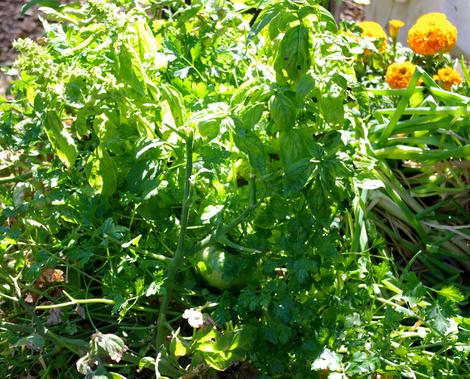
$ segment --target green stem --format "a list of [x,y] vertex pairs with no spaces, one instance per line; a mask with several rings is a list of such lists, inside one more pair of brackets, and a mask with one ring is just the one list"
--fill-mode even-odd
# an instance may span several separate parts
[[397,107],[392,110],[393,113],[387,126],[384,130],[379,140],[379,144],[383,144],[392,133],[396,125],[400,119],[408,104],[410,98],[414,92],[415,89],[421,74],[420,75],[420,70],[417,69],[414,73],[410,81],[408,86],[407,91],[401,98],[398,103]]
[[[464,105],[462,106],[440,106],[433,108],[427,107],[423,107],[407,108],[406,105],[400,109],[399,115],[451,115],[466,116],[470,115],[470,107]],[[396,114],[393,112],[397,112],[398,108],[387,108],[381,109],[376,111],[376,113],[385,114]],[[397,124],[398,120],[392,124],[393,127]],[[406,97],[407,102],[409,97]],[[393,123],[390,121],[390,125]]]
[[1,177],[0,180],[0,184],[15,183],[23,181],[32,177],[33,173],[32,172],[28,172],[20,175],[13,175],[6,177]]
[[[132,246],[132,250],[133,250],[144,255],[155,259],[163,262],[167,263],[171,262],[171,258],[168,257],[160,254],[157,254],[141,248],[137,246]],[[113,243],[122,247],[122,242],[117,239],[107,235],[106,239]],[[170,249],[166,248],[168,249],[170,253],[172,253]],[[161,243],[164,244],[164,242],[160,240]],[[104,237],[103,240],[105,240]],[[165,247],[167,247],[166,244]]]
[[72,301],[56,304],[48,305],[36,306],[35,309],[38,310],[43,310],[59,308],[65,307],[73,305],[84,304],[90,304],[97,303],[113,305],[116,303],[114,300],[99,298],[91,298],[89,299],[75,299]]
[[249,248],[239,245],[229,240],[228,238],[224,237],[223,237],[221,241],[224,245],[230,247],[243,253],[260,254],[261,252],[260,250]]
[[377,149],[373,152],[378,158],[382,159],[405,160],[416,160],[420,162],[427,161],[438,161],[452,158],[455,159],[459,158],[466,159],[470,159],[470,146],[460,146],[452,148],[432,150],[430,149],[426,149],[405,145],[395,145]]
[[396,57],[397,49],[396,50],[397,41],[397,37],[393,37],[392,40],[392,62],[394,62]]
[[18,301],[18,298],[10,296],[1,292],[0,293],[0,297],[3,297],[9,300],[16,302]]
[[403,271],[401,275],[403,277],[405,277],[407,273],[408,273],[411,268],[413,264],[421,253],[424,251],[420,250],[410,259],[410,260],[407,264]]
[[191,178],[193,165],[192,161],[193,143],[193,135],[191,131],[186,141],[186,162],[185,183],[182,206],[181,227],[177,246],[174,257],[169,264],[166,285],[165,284],[166,289],[160,307],[160,311],[158,319],[156,346],[159,352],[163,344],[165,335],[165,328],[167,323],[166,318],[169,303],[172,295],[175,279],[184,257],[184,244],[188,220],[190,201]]

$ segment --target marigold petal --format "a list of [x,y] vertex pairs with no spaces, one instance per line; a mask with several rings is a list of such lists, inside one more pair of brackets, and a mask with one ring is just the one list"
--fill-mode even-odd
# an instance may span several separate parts
[[439,83],[444,89],[449,90],[451,89],[453,85],[460,85],[462,81],[460,74],[450,67],[445,67],[441,69],[440,69],[437,74],[433,76],[433,79],[439,82]]
[[412,63],[408,61],[401,63],[394,63],[388,66],[386,74],[385,80],[390,87],[394,89],[405,88],[407,87],[417,67]]

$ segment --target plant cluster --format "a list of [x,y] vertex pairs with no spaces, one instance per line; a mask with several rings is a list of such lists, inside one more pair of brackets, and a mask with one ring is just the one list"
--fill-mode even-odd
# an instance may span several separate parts
[[[456,230],[466,228],[467,220],[463,210],[468,209],[468,201],[464,200],[466,191],[468,174],[466,166],[462,161],[468,158],[468,132],[464,116],[454,114],[453,110],[465,108],[469,93],[468,87],[469,75],[464,61],[455,62],[445,53],[456,43],[457,31],[442,13],[431,13],[419,17],[415,25],[427,25],[441,31],[435,35],[429,33],[426,39],[420,42],[439,47],[432,55],[423,55],[410,44],[411,50],[397,43],[397,36],[404,23],[398,20],[390,20],[389,31],[392,43],[384,50],[384,40],[382,31],[373,38],[358,38],[359,33],[353,25],[342,25],[356,53],[356,72],[360,81],[369,88],[369,92],[380,97],[388,105],[376,105],[370,122],[369,137],[376,154],[388,159],[387,170],[394,170],[399,174],[394,188],[399,189],[400,197],[393,199],[389,197],[386,202],[397,210],[404,209],[407,216],[395,212],[390,209],[384,213],[385,202],[378,201],[381,217],[378,225],[393,241],[393,249],[409,259],[419,251],[433,251],[432,265],[424,255],[417,259],[427,268],[420,268],[436,278],[427,278],[435,283],[443,282],[448,274],[462,282],[464,272],[468,270],[468,256],[464,241],[467,237]],[[450,42],[446,46],[438,41],[442,33]],[[415,37],[414,27],[409,30],[409,41]],[[409,129],[396,128],[402,123],[408,125]],[[384,90],[383,80],[393,90]],[[383,215],[388,220],[386,229],[383,224]],[[444,265],[446,274],[437,274]],[[455,70],[459,65],[464,78]],[[440,167],[450,168],[444,175]],[[431,240],[432,244],[423,248],[423,244]],[[416,222],[409,222],[412,212]],[[376,193],[372,202],[373,206],[378,199]],[[400,101],[394,100],[394,96],[401,96]],[[431,120],[438,123],[424,125]],[[376,22],[374,29],[382,28]],[[350,39],[351,33],[355,33],[355,38]],[[450,232],[441,234],[438,230]],[[420,220],[429,216],[430,220]]]
[[[463,248],[469,236],[462,227],[469,216],[457,211],[467,204],[464,160],[470,156],[467,127],[470,79],[466,70],[464,86],[446,71],[436,72],[438,84],[422,67],[391,70],[392,75],[407,75],[407,85],[385,88],[385,70],[394,57],[412,55],[396,44],[370,24],[348,25],[348,34],[341,33],[330,13],[315,0],[250,2],[221,0],[171,1],[89,0],[83,4],[61,5],[54,1],[36,0],[30,3],[43,5],[45,36],[38,41],[20,40],[14,44],[21,54],[12,71],[17,77],[10,90],[11,98],[0,98],[0,254],[0,369],[10,377],[167,378],[251,377],[256,378],[466,377],[470,372],[468,364],[470,320],[462,310],[468,293],[459,264],[469,264]],[[459,85],[460,93],[448,91],[448,82]],[[438,196],[433,204],[419,199]],[[462,198],[438,197],[451,192]],[[452,214],[453,228],[445,221]]]

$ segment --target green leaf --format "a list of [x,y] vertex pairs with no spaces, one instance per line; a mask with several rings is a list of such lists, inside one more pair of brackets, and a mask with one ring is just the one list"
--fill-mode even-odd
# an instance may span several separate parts
[[438,290],[438,294],[443,297],[451,301],[452,302],[460,302],[464,301],[465,297],[458,288],[453,285],[449,285]]
[[233,117],[234,127],[234,141],[237,148],[248,155],[251,166],[259,173],[263,175],[266,173],[266,153],[262,142],[257,135],[251,130],[245,127],[242,123],[240,119]]
[[311,137],[308,130],[293,129],[295,130],[281,131],[279,138],[280,154],[281,162],[286,172],[288,172],[291,168],[293,166],[300,161],[308,157],[309,157],[309,152],[307,147],[308,141]]
[[253,342],[253,331],[248,327],[245,329],[238,330],[223,334],[212,329],[209,333],[202,333],[201,338],[196,340],[192,349],[197,355],[201,356],[206,363],[211,367],[219,371],[224,371],[235,362],[243,358],[244,354],[249,350]]
[[337,371],[341,369],[341,362],[343,357],[335,352],[331,351],[327,348],[325,348],[319,357],[312,363],[311,368],[313,370],[324,370]]
[[337,33],[338,31],[338,27],[335,20],[334,16],[326,9],[322,6],[319,7],[320,11],[320,17],[322,22],[325,22],[326,27],[326,31],[327,30],[333,33]]
[[79,261],[79,267],[83,267],[90,259],[90,258],[94,256],[94,254],[91,250],[91,248],[87,249],[86,249],[78,247],[74,249],[70,251],[69,251],[67,255],[69,259],[75,260]]
[[172,115],[174,119],[176,126],[178,127],[182,126],[186,119],[185,108],[183,98],[177,89],[169,84],[163,83],[159,87],[162,96],[168,103],[170,107]]
[[320,97],[319,102],[322,113],[326,122],[335,125],[342,125],[344,122],[344,109],[343,100],[342,96],[338,95],[329,94],[325,94]]
[[68,167],[70,167],[74,164],[77,157],[77,149],[74,141],[71,135],[64,126],[56,112],[52,111],[47,111],[44,122],[44,127],[49,140],[52,146],[55,150],[60,160]]
[[253,25],[250,32],[250,36],[252,37],[256,35],[262,31],[266,26],[274,21],[282,12],[284,10],[281,4],[272,3],[260,13],[256,21]]
[[30,350],[41,351],[45,345],[45,341],[43,337],[37,334],[33,334],[35,335],[28,336],[23,338],[20,338],[14,345],[13,343],[13,347],[21,347],[23,346]]
[[310,52],[311,46],[308,29],[303,25],[297,25],[286,32],[277,52],[274,67],[278,75],[285,77],[294,81],[300,77],[310,68],[311,62]]
[[[327,191],[326,192],[322,183],[317,180],[308,194],[307,200],[312,214],[316,219],[318,223],[326,227],[330,224],[330,220],[331,210],[330,208],[331,200],[329,199]],[[324,250],[322,247],[322,254],[326,254],[329,258],[331,250]]]
[[138,36],[140,55],[140,59],[144,60],[146,55],[150,54],[154,54],[158,53],[158,45],[156,40],[152,33],[148,24],[144,22],[145,21],[141,19],[135,22],[133,26]]
[[455,313],[450,307],[439,300],[433,304],[427,311],[427,318],[432,327],[440,333],[446,336],[451,331],[451,327],[452,317]]
[[[72,24],[78,24],[79,18],[75,17],[77,16],[69,12],[61,12],[53,8],[49,7],[42,7],[38,10],[46,15],[47,15],[47,19],[60,22],[66,22]],[[61,8],[56,8],[59,9]]]
[[170,352],[173,356],[179,357],[188,355],[189,351],[189,349],[186,342],[183,341],[176,336],[171,340],[169,348]]
[[370,110],[370,96],[366,89],[362,85],[358,84],[353,84],[352,86],[352,90],[361,111],[368,113]]
[[424,100],[424,96],[422,92],[418,91],[417,91],[413,93],[409,100],[409,106],[412,107],[416,107],[420,106],[423,102]]
[[253,128],[260,120],[266,108],[266,104],[264,103],[256,103],[254,104],[249,106],[244,109],[243,110],[240,114],[240,118],[241,118],[243,123],[249,128]]
[[131,87],[137,92],[144,97],[146,91],[146,87],[143,72],[142,66],[139,58],[136,52],[130,44],[123,43],[120,49],[118,59],[119,57],[119,71],[118,76],[122,79]]
[[178,23],[179,27],[182,27],[184,23],[193,18],[200,11],[203,6],[202,4],[193,4],[181,10],[178,19]]
[[67,49],[62,52],[63,55],[65,56],[69,56],[85,48],[93,42],[94,42],[95,38],[94,35],[90,35],[90,36],[77,45],[72,48]]
[[277,93],[271,98],[270,105],[270,114],[276,126],[276,131],[289,132],[295,125],[296,118],[297,112],[297,108],[291,93]]
[[23,5],[21,8],[21,15],[25,15],[25,14],[28,10],[34,6],[43,6],[57,9],[60,8],[60,2],[57,0],[31,0]]
[[115,163],[106,150],[102,145],[99,145],[87,160],[86,167],[86,173],[88,181],[92,188],[98,193],[105,197],[109,197],[116,191],[117,185],[117,171]]
[[280,160],[285,172],[285,176],[283,185],[285,193],[291,193],[299,190],[304,187],[311,174],[312,166],[309,161],[310,157],[309,144],[312,140],[311,132],[307,129],[295,129],[288,132],[281,132],[279,137],[280,155]]
[[370,356],[364,352],[359,351],[354,353],[352,359],[349,363],[346,371],[348,375],[355,376],[361,376],[375,371],[377,366],[380,364],[378,357]]

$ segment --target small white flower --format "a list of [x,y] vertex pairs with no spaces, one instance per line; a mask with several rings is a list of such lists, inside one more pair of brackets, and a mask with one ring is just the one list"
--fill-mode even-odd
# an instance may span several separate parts
[[190,309],[186,309],[183,314],[183,318],[188,320],[188,323],[194,328],[199,328],[203,326],[204,322],[204,317],[202,313],[192,308]]

